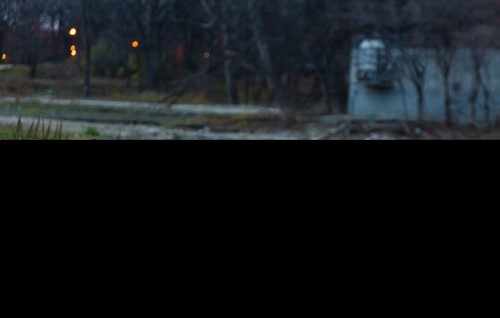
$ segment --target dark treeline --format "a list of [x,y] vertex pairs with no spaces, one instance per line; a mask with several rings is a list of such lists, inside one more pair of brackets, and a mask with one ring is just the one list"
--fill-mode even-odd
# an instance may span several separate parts
[[[68,47],[77,41],[78,55],[85,65],[85,95],[89,96],[91,74],[109,77],[139,77],[148,88],[160,90],[172,95],[179,94],[200,76],[209,74],[222,83],[228,103],[239,104],[250,86],[255,94],[265,96],[261,102],[287,105],[321,103],[327,112],[344,112],[347,104],[348,75],[354,35],[372,36],[376,34],[404,47],[433,46],[442,58],[441,64],[446,74],[448,53],[455,47],[468,46],[480,49],[499,45],[496,30],[499,26],[499,0],[217,0],[0,0],[0,51],[8,50],[11,60],[31,65],[31,77],[37,76],[37,64],[44,62],[56,62],[68,59]],[[412,62],[417,88],[420,70],[417,56]],[[67,35],[70,27],[78,28],[78,35],[73,39]],[[134,49],[130,46],[133,41],[139,41],[139,47]],[[304,79],[310,84],[304,89]]]

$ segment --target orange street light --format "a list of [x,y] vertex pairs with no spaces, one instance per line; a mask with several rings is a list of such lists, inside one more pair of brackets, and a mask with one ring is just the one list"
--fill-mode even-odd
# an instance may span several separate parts
[[8,57],[6,53],[3,53],[1,57],[2,62],[3,61],[6,61]]
[[132,44],[133,49],[134,48],[138,48],[140,44],[139,43],[138,41],[133,41]]
[[77,51],[76,50],[72,50],[71,52],[71,56],[74,57],[77,55]]
[[73,29],[72,27],[69,31],[69,35],[73,37],[77,35],[77,33],[78,33],[76,28],[73,27]]
[[76,51],[76,46],[75,45],[71,45],[70,50],[71,51]]

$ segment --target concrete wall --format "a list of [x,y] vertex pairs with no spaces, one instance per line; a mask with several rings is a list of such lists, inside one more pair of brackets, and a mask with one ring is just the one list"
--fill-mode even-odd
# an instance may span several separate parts
[[[357,81],[357,58],[358,50],[353,50],[351,67],[349,101],[348,110],[350,115],[356,118],[392,120],[417,120],[417,96],[414,86],[404,75],[399,75],[404,89],[399,84],[389,90],[378,90],[369,88],[364,84]],[[473,81],[473,72],[469,50],[462,49],[458,52],[453,66],[451,83],[453,99],[452,107],[454,122],[465,123],[470,121],[470,108],[469,98]],[[426,119],[430,121],[443,122],[445,118],[443,79],[435,61],[433,52],[429,50],[421,50],[427,57],[426,62],[428,70],[425,89],[426,109]],[[500,120],[500,50],[489,50],[488,55],[488,62],[487,83],[492,95],[491,110],[491,117],[493,121]],[[480,102],[477,111],[477,119],[482,122],[485,118],[485,112]],[[395,61],[399,60],[399,53],[395,50],[393,54]]]

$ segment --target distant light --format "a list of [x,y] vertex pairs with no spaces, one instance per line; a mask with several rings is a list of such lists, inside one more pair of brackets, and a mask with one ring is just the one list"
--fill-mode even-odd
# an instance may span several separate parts
[[71,51],[76,51],[76,46],[75,45],[71,45],[70,50]]
[[8,57],[7,54],[3,53],[1,57],[2,61],[6,61]]
[[75,28],[71,28],[69,31],[69,35],[72,36],[72,37],[77,35],[77,29]]
[[207,59],[211,58],[210,57],[210,53],[209,52],[205,52],[204,54],[204,58]]
[[77,55],[77,51],[76,50],[72,50],[71,52],[71,56],[75,57]]
[[133,41],[132,44],[133,49],[134,48],[138,48],[140,44],[138,41]]

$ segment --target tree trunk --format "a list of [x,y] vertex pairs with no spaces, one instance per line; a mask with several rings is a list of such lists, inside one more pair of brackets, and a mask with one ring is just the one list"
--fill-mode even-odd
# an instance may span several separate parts
[[226,93],[228,100],[229,104],[237,105],[240,104],[237,87],[233,77],[232,71],[232,67],[230,59],[227,58],[225,62],[224,63],[224,69],[225,87]]
[[89,98],[91,95],[91,76],[90,72],[91,64],[92,45],[91,40],[91,33],[89,20],[90,16],[90,4],[88,0],[83,0],[83,22],[84,40],[85,50],[84,73],[84,86],[83,91],[84,97]]
[[147,48],[145,53],[147,72],[148,80],[150,88],[155,89],[160,89],[160,77],[159,70],[160,72],[159,57],[157,52],[157,48],[153,44],[149,44]]
[[29,58],[30,66],[30,77],[31,79],[35,79],[37,76],[38,64],[37,57],[35,53],[32,53]]
[[445,113],[446,123],[447,127],[452,127],[453,125],[452,111],[451,107],[452,105],[452,101],[450,89],[450,72],[446,71],[444,75],[445,77],[444,82],[445,90],[444,88],[445,94]]
[[425,103],[424,90],[422,85],[416,85],[417,97],[418,102],[417,107],[418,114],[417,117],[418,122],[421,124],[425,122]]
[[193,61],[193,55],[194,49],[193,44],[193,37],[192,30],[191,26],[188,26],[186,31],[185,38],[186,38],[185,43],[185,51],[184,66],[186,70],[191,72],[195,69]]
[[334,78],[333,81],[336,98],[336,111],[342,113],[348,113],[349,80],[349,76],[351,64],[351,33],[347,30],[342,30],[338,39],[338,47],[336,50],[335,65],[335,69],[333,73]]
[[441,72],[443,79],[444,92],[445,96],[444,100],[445,114],[445,119],[447,127],[453,127],[452,106],[452,98],[450,88],[450,83],[451,73],[456,52],[455,48],[450,46],[448,37],[447,39],[446,37],[442,43],[446,46],[437,48],[436,53],[436,59],[437,65]]
[[[224,75],[226,95],[228,100],[229,104],[237,105],[240,103],[237,88],[235,81],[233,77],[232,62],[232,57],[229,53],[230,49],[230,36],[226,20],[222,24],[223,47],[224,53],[224,66],[223,64],[224,71]],[[227,12],[223,13],[225,19],[227,19]],[[226,10],[226,5],[223,8],[224,11]]]
[[0,31],[0,54],[1,54],[5,53],[3,51],[3,41],[4,35],[2,31]]
[[330,114],[334,113],[334,106],[332,100],[331,95],[329,91],[328,75],[321,72],[319,72],[319,82],[321,90],[321,92],[324,98],[326,106],[326,114]]
[[261,21],[258,10],[257,3],[255,0],[247,0],[247,7],[250,17],[250,24],[253,38],[255,42],[259,58],[260,63],[265,74],[264,77],[269,90],[271,98],[275,100],[276,98],[280,103],[280,88],[279,81],[276,76],[269,46],[261,31]]
[[88,39],[86,40],[85,51],[85,57],[84,84],[84,97],[88,98],[91,97],[91,69],[90,71],[91,64],[90,66],[91,60],[91,47],[90,40]]
[[472,84],[474,85],[469,99],[470,107],[471,107],[470,112],[470,123],[471,125],[475,125],[477,120],[477,106],[480,90],[480,85],[476,78],[476,83]]
[[485,118],[488,126],[492,125],[491,124],[491,109],[490,102],[491,94],[488,88],[485,84],[484,82],[482,83],[484,95],[484,104]]

